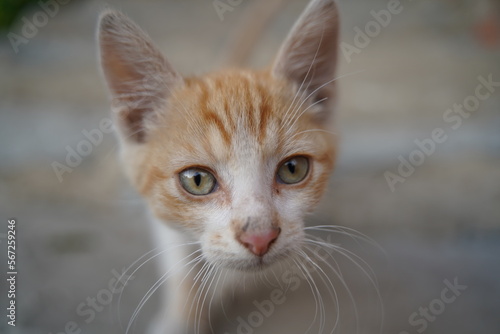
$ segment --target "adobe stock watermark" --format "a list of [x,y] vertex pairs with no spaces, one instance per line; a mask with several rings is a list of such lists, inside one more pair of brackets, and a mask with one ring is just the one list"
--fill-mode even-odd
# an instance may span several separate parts
[[[265,320],[273,315],[277,308],[277,306],[284,304],[287,299],[287,293],[295,291],[299,289],[303,281],[307,279],[306,275],[297,267],[294,268],[285,270],[281,275],[279,279],[285,288],[278,287],[273,289],[270,293],[268,298],[260,301],[254,300],[252,304],[255,308],[255,310],[249,313],[246,317],[238,316],[236,320],[238,324],[237,329],[237,334],[253,334],[256,328],[260,327],[264,324]],[[313,258],[319,261],[325,261],[330,256],[333,251],[330,249],[326,250],[318,246],[314,248],[314,254]],[[317,266],[307,261],[303,261],[304,269],[308,271],[311,274],[318,270]],[[327,243],[331,243],[331,236],[328,234]],[[230,334],[226,332],[225,334]]]
[[215,10],[220,20],[223,21],[224,19],[224,15],[227,11],[231,12],[235,9],[234,8],[242,4],[244,0],[214,0],[212,3]]
[[[459,296],[467,289],[467,285],[460,285],[456,276],[452,282],[446,278],[443,282],[446,288],[443,288],[439,297],[430,301],[426,307],[419,307],[418,311],[411,313],[408,320],[410,326],[414,327],[417,333],[423,333],[428,328],[429,324],[435,321],[439,315],[443,314],[448,306],[456,301]],[[411,334],[407,331],[402,331],[398,334]]]
[[[96,314],[102,312],[112,301],[114,295],[118,294],[123,290],[130,280],[134,280],[134,277],[125,274],[126,270],[124,267],[121,274],[115,269],[111,270],[112,277],[108,281],[107,287],[100,290],[93,296],[88,296],[85,301],[80,303],[76,308],[75,313],[81,318],[84,323],[88,324],[96,318]],[[82,329],[82,325],[75,321],[68,321],[62,330],[55,332],[49,332],[49,334],[79,334],[83,333]]]
[[60,10],[60,6],[69,3],[70,0],[49,0],[45,1],[41,0],[36,3],[40,9],[37,11],[29,18],[25,16],[21,18],[22,26],[19,32],[20,33],[8,32],[7,37],[16,55],[19,51],[19,47],[24,44],[28,44],[30,40],[36,37],[40,29],[47,25],[50,19],[56,16]]
[[[416,148],[405,156],[401,155],[398,158],[399,164],[396,172],[388,171],[384,171],[384,176],[391,191],[394,192],[398,183],[404,183],[409,177],[415,173],[417,167],[421,166],[426,160],[430,156],[436,152],[438,144],[444,144],[449,138],[444,127],[438,127],[433,129],[428,137],[421,140],[415,139]],[[462,125],[464,120],[469,118],[473,113],[479,109],[481,102],[486,100],[491,97],[498,87],[500,87],[500,82],[494,81],[492,73],[487,76],[480,76],[476,79],[480,82],[475,89],[474,94],[467,96],[461,104],[455,103],[451,108],[446,110],[443,114],[443,121],[453,130],[459,129]]]
[[82,163],[84,157],[88,156],[93,152],[94,148],[100,145],[103,141],[104,135],[113,132],[113,121],[109,118],[103,118],[99,123],[99,127],[89,131],[85,129],[81,132],[85,139],[81,139],[75,146],[75,149],[68,144],[65,148],[66,152],[65,163],[54,161],[50,164],[59,182],[63,182],[63,177],[65,173],[70,173]]
[[365,24],[364,29],[362,29],[358,26],[354,27],[355,36],[353,42],[354,45],[341,41],[340,48],[347,62],[351,64],[352,58],[355,54],[360,54],[362,50],[369,46],[373,39],[380,35],[383,29],[387,27],[391,22],[394,16],[398,15],[403,11],[404,7],[400,0],[390,0],[387,4],[386,9],[382,9],[378,11],[373,10],[369,12],[374,19]]

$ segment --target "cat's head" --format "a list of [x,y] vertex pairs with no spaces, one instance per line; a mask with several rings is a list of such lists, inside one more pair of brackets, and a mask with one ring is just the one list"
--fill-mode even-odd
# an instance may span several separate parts
[[125,168],[134,185],[146,199],[153,214],[170,226],[183,229],[201,242],[205,259],[226,267],[250,269],[271,264],[294,253],[303,241],[304,216],[315,207],[326,187],[328,177],[333,167],[335,155],[334,139],[329,128],[334,97],[334,75],[337,52],[338,21],[336,5],[332,0],[313,0],[297,22],[282,46],[272,66],[266,71],[227,70],[197,77],[182,77],[161,54],[147,35],[124,15],[113,11],[102,13],[99,30],[100,55],[103,71],[112,95],[112,107],[121,141]]

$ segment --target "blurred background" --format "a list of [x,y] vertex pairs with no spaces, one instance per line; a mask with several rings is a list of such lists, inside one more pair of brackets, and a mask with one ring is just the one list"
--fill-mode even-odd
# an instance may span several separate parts
[[[308,218],[309,225],[332,224],[356,229],[374,239],[386,253],[366,243],[332,234],[330,240],[356,253],[374,269],[385,311],[383,316],[376,290],[361,268],[337,257],[353,299],[339,283],[340,333],[379,333],[384,318],[382,333],[500,333],[500,84],[500,47],[500,2],[493,0],[401,0],[397,13],[385,18],[376,14],[388,10],[390,2],[379,0],[339,1],[342,23],[339,81],[340,91],[336,119],[341,141],[339,159],[328,193],[316,214]],[[212,1],[107,1],[65,0],[50,7],[44,2],[1,1],[0,68],[0,212],[1,278],[5,283],[7,218],[17,218],[17,327],[6,325],[7,285],[0,283],[1,333],[124,333],[117,315],[125,326],[138,303],[159,276],[153,263],[143,266],[129,283],[118,308],[117,298],[106,300],[109,280],[152,248],[144,206],[123,177],[117,155],[116,135],[101,130],[102,141],[84,148],[85,133],[100,129],[102,120],[109,117],[109,102],[96,57],[95,29],[99,11],[110,6],[125,12],[147,31],[179,71],[187,75],[200,74],[221,67],[228,48],[253,3],[220,0],[231,8],[220,14]],[[309,286],[305,282],[252,333],[305,333],[314,316],[315,306]],[[250,58],[250,66],[258,68],[267,65],[308,1],[288,1],[265,29]],[[236,333],[237,315],[246,318],[255,307],[241,300],[217,331]],[[132,333],[143,333],[159,302],[156,294],[141,312]],[[453,302],[443,302],[442,292],[450,284],[461,285]],[[70,167],[66,161],[68,154],[79,147],[87,152]],[[429,144],[434,130],[441,128],[447,139]],[[337,310],[334,304],[325,306],[330,329]],[[472,111],[460,113],[447,110],[465,102]],[[416,141],[428,143],[428,154],[422,153]],[[89,298],[98,302],[91,317]],[[477,86],[487,98],[475,99]],[[270,291],[248,300],[264,300]],[[58,176],[53,167],[67,165]]]

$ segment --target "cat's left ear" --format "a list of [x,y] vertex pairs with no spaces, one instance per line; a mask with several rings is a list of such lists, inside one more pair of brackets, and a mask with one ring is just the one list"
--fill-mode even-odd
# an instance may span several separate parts
[[173,88],[184,81],[154,45],[151,39],[138,26],[122,13],[115,11],[108,10],[101,15],[99,23],[98,36],[102,69],[112,95],[112,109],[115,114],[122,139],[130,143],[141,143],[146,141],[149,128],[154,124],[159,112],[166,102]]
[[339,25],[338,10],[334,0],[312,0],[297,21],[281,47],[273,66],[272,72],[274,76],[290,81],[298,90],[305,91],[306,96],[310,95],[312,101],[319,102],[316,110],[321,121],[329,116],[334,92],[334,77],[337,60]]

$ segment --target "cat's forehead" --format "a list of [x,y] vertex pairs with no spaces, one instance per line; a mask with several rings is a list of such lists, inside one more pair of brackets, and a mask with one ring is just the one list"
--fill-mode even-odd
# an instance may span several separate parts
[[185,96],[190,97],[188,111],[201,122],[218,126],[223,122],[226,128],[219,127],[225,134],[234,131],[246,131],[263,140],[266,136],[267,125],[272,125],[282,119],[285,106],[289,101],[285,83],[274,78],[266,72],[240,71],[224,71],[194,79],[187,79],[184,91]]
[[292,106],[286,86],[264,73],[246,72],[242,71],[234,72],[230,71],[194,79],[187,79],[185,87],[174,96],[170,112],[176,114],[169,120],[174,123],[172,129],[185,139],[185,146],[196,146],[197,153],[211,154],[216,156],[235,155],[250,156],[258,153],[262,155],[270,154],[275,155],[285,149],[292,124],[286,124],[287,114],[292,115]]

